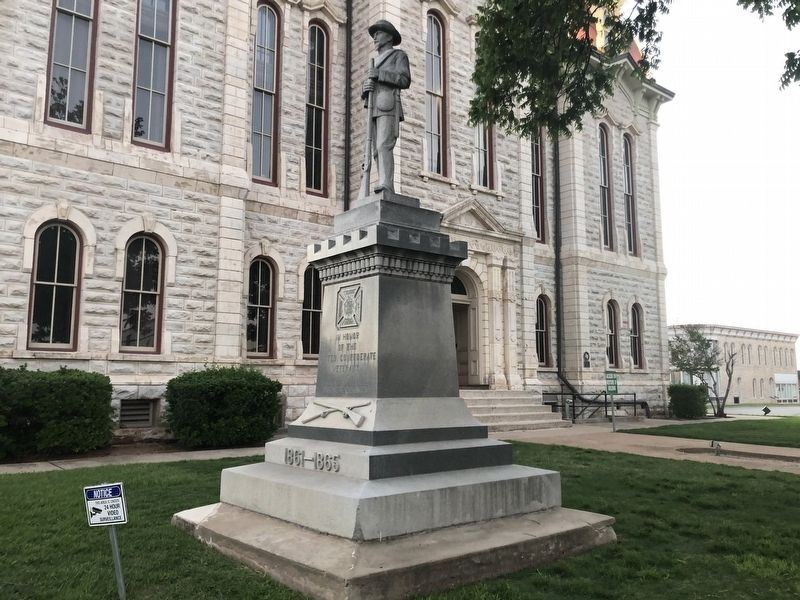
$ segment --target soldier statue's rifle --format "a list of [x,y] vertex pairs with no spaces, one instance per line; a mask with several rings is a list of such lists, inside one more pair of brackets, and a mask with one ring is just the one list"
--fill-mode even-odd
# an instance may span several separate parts
[[[374,89],[367,92],[367,97],[365,103],[367,109],[366,124],[366,136],[364,154],[362,165],[362,177],[359,198],[366,198],[369,194],[369,190],[371,174],[373,147],[373,135],[372,120],[374,101]],[[374,68],[375,60],[371,58],[370,67],[370,73]],[[373,87],[375,82],[373,81]]]

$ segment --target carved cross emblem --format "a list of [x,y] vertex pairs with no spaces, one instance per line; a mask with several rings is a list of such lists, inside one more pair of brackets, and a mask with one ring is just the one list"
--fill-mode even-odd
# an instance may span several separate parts
[[355,285],[345,286],[339,289],[337,295],[336,322],[336,328],[341,329],[359,327],[362,315],[362,300],[363,292],[359,283]]

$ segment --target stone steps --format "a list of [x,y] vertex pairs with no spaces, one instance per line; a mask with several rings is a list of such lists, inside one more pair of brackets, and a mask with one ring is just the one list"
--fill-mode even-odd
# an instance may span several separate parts
[[487,426],[490,432],[497,432],[519,430],[533,430],[546,428],[565,427],[571,426],[571,422],[562,420],[559,413],[552,412],[551,407],[541,404],[541,398],[533,393],[516,390],[462,389],[460,394],[473,416],[483,424]]

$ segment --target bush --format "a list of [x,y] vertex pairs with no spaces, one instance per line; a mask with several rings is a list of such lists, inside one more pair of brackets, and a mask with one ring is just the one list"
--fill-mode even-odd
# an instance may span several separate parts
[[277,395],[281,388],[281,384],[266,377],[256,370],[240,367],[215,367],[201,371],[184,373],[168,382],[166,396],[168,404],[165,415],[168,425],[180,444],[189,447],[221,447],[241,445],[267,441],[277,430],[276,419],[281,406]]
[[708,394],[706,385],[671,384],[668,389],[670,400],[669,406],[670,412],[674,417],[692,419],[706,416],[706,405],[708,401]]
[[108,377],[100,374],[64,368],[52,372],[30,371],[24,366],[17,369],[0,369],[0,459],[8,456],[15,457],[35,454],[54,455],[84,452],[109,445],[112,437],[113,424],[111,402],[112,387]]

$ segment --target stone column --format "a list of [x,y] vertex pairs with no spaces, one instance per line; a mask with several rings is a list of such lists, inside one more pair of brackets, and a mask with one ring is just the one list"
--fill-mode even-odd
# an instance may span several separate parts
[[488,382],[491,387],[497,389],[507,389],[507,384],[504,366],[504,357],[503,338],[504,334],[503,285],[503,261],[502,257],[491,254],[486,257],[487,267],[487,297],[488,321],[487,362]]
[[516,275],[517,265],[515,260],[505,258],[503,268],[505,289],[503,302],[504,324],[504,335],[505,345],[504,352],[505,374],[507,384],[510,389],[522,389],[522,380],[519,374],[518,365],[517,322],[517,296]]

